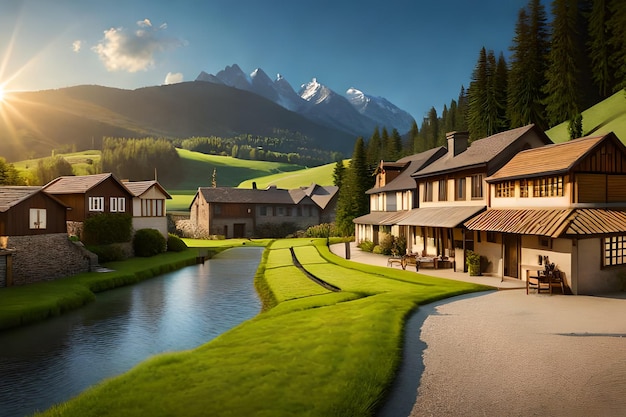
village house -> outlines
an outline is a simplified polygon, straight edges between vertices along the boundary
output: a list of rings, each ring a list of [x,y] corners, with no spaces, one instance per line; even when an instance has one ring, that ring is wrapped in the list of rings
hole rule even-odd
[[[87,217],[102,213],[132,213],[132,206],[133,194],[111,173],[78,176],[63,176],[53,180],[42,188],[45,192],[56,197],[71,209],[67,216],[67,234],[81,236],[83,223]]]
[[[123,184],[133,194],[132,203],[132,224],[134,230],[147,229],[157,229],[167,240],[168,234],[168,227],[166,213],[166,200],[172,198],[168,192],[154,179],[149,181],[124,181]]]
[[[66,217],[68,208],[62,201],[42,191],[41,187],[11,186],[0,186],[0,287],[20,285],[53,279],[86,271],[91,267],[89,253],[80,246],[76,245],[69,240],[66,230]]]
[[[254,186],[250,189],[245,189],[226,187],[200,187],[190,205],[190,220],[194,227],[214,235],[221,235],[227,238],[255,237],[258,226],[271,225],[278,225],[290,223],[299,229],[305,229],[311,226],[334,221],[338,186],[320,186],[313,183],[311,186],[294,189],[280,189],[274,186],[264,189],[258,189]]]
[[[610,291],[623,290],[626,282],[626,148],[612,132],[605,135],[583,138],[520,152],[501,168],[487,177],[489,202],[489,209],[466,222],[465,226],[474,234],[473,249],[488,260],[492,267],[490,271],[495,275],[529,280],[545,268],[545,263],[554,264],[569,291],[575,294],[595,294]]]
[[[389,162],[381,161],[375,172],[376,179],[375,186],[366,192],[370,197],[370,213],[354,219],[355,227],[355,242],[370,241],[378,245],[383,234],[390,234],[397,237],[406,237],[408,233],[408,227],[401,227],[396,223],[407,215],[411,209],[418,206],[416,181],[410,175],[427,166],[440,157],[445,154],[446,150],[443,146],[420,153],[402,158],[395,162]]]
[[[464,222],[486,209],[489,204],[486,179],[503,166],[520,151],[543,146],[552,143],[542,130],[532,124],[493,135],[470,143],[467,132],[452,132],[447,135],[447,153],[410,176],[417,182],[419,205],[398,221],[398,226],[408,227],[407,244],[408,250],[433,261],[437,259],[444,261],[438,264],[445,267],[452,267],[459,271],[464,271],[466,251],[474,248],[476,242],[473,233],[466,233]]]

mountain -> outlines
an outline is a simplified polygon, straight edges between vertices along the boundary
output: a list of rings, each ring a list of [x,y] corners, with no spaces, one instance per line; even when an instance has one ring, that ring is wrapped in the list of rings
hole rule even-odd
[[[195,80],[219,83],[260,95],[287,109],[298,113],[316,122],[351,134],[355,136],[370,136],[376,126],[385,127],[389,130],[395,128],[402,134],[409,131],[414,119],[407,113],[383,98],[370,96],[356,89],[352,88],[347,91],[345,96],[338,94],[315,79],[302,85],[298,94],[285,78],[280,75],[273,82],[262,69],[257,68],[248,77],[236,63],[213,75],[202,72]]]
[[[374,120],[378,125],[383,126],[390,125],[396,128],[399,132],[404,133],[408,132],[411,128],[414,120],[412,116],[407,112],[401,109],[382,97],[375,97],[368,95],[357,89],[352,87],[346,91],[346,96],[350,102],[358,112]]]
[[[10,161],[50,155],[52,150],[69,147],[78,150],[99,148],[102,138],[107,136],[137,138],[145,137],[186,138],[197,136],[222,136],[227,137],[245,134],[264,136],[274,136],[277,131],[299,133],[311,139],[309,146],[351,154],[355,139],[353,135],[316,123],[257,94],[213,82],[186,82],[182,83],[128,90],[92,85],[78,86],[33,92],[12,93],[3,103],[3,115],[0,119],[0,155]]]

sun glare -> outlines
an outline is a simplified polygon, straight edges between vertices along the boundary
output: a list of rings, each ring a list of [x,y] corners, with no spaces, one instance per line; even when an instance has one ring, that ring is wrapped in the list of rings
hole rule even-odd
[[[4,101],[5,94],[4,87],[5,86],[0,85],[0,103]]]

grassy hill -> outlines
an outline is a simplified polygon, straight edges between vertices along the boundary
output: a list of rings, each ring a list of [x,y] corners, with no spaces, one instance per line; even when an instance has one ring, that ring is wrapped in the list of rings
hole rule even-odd
[[[316,183],[320,185],[333,185],[333,173],[336,163],[332,163],[316,167],[303,169],[296,171],[279,173],[261,177],[245,180],[238,185],[239,188],[252,188],[252,183],[256,182],[258,188],[265,188],[271,185],[274,185],[280,188],[287,188],[287,189],[310,185],[312,183]],[[344,166],[348,166],[349,160],[344,160]]]
[[[626,143],[626,91],[619,91],[610,97],[586,110],[582,113],[583,117],[583,136],[606,134],[612,131],[620,138],[623,143]],[[546,134],[555,142],[563,142],[569,140],[568,126],[568,122],[564,122],[546,131]]]

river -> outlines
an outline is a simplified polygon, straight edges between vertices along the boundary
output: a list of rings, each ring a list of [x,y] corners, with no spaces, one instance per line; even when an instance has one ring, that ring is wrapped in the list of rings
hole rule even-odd
[[[253,279],[264,249],[255,247],[232,248],[200,265],[191,266],[132,285],[97,294],[96,301],[77,310],[32,325],[0,332],[0,417],[20,417],[65,401],[104,379],[124,373],[145,359],[162,352],[186,350],[199,346],[258,314],[261,306],[253,285]]]

